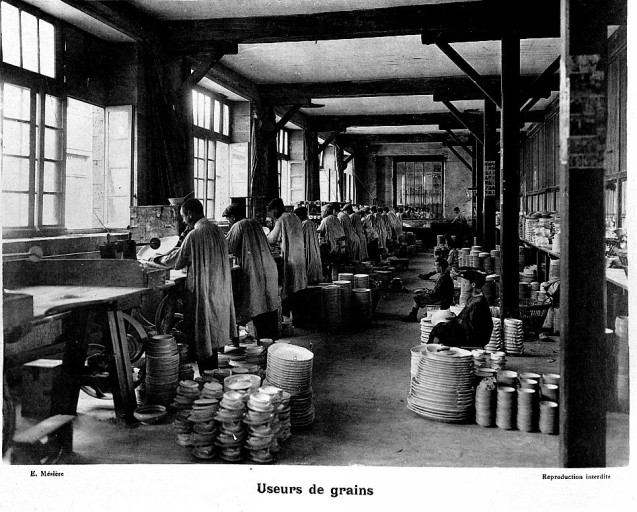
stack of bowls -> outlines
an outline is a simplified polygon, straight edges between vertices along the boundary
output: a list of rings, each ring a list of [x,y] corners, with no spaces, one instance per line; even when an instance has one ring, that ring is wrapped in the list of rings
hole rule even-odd
[[[235,374],[224,379],[224,391],[238,391],[242,393],[248,393],[248,395],[256,392],[261,384],[261,379],[259,376],[252,374]]]
[[[326,329],[330,332],[334,332],[340,330],[342,326],[342,295],[341,288],[336,285],[330,285],[322,287],[323,303],[323,318]]]
[[[488,356],[486,350],[479,349],[475,349],[471,351],[474,362],[474,367],[476,370],[487,366]]]
[[[339,273],[338,276],[338,280],[341,281],[348,281],[354,284],[354,274],[352,273]]]
[[[146,371],[145,384],[146,400],[148,404],[168,405],[175,396],[175,390],[179,381],[179,366],[180,360],[176,340],[172,335],[157,335],[151,337],[148,341],[146,347]]]
[[[493,353],[501,351],[503,347],[502,337],[501,322],[500,318],[492,317],[493,328],[491,334],[490,341],[485,347],[486,352]]]
[[[497,303],[496,302],[497,297],[497,293],[496,280],[500,278],[494,274],[489,274],[486,278],[485,284],[483,286],[483,293],[490,307]]]
[[[420,337],[421,343],[426,344],[429,340],[429,336],[433,328],[432,322],[430,317],[425,317],[420,320],[421,335]]]
[[[180,381],[171,408],[178,410],[173,423],[173,427],[177,433],[177,443],[183,446],[192,446],[192,441],[191,437],[192,429],[192,424],[189,420],[193,404],[200,396],[199,384],[193,380]]]
[[[203,389],[201,391],[200,397],[207,399],[215,399],[219,401],[223,398],[223,385],[216,381],[204,383]]]
[[[204,460],[210,459],[214,457],[214,444],[217,434],[217,427],[213,419],[219,407],[219,401],[211,398],[197,399],[193,404],[189,420],[192,425],[192,432],[191,437],[193,448],[192,453],[194,457]]]
[[[496,425],[501,429],[510,430],[515,428],[516,424],[516,390],[514,387],[506,386],[501,386],[498,383],[497,394]]]
[[[495,249],[490,252],[490,256],[492,257],[493,261],[493,270],[495,274],[500,275],[501,275],[501,255],[500,250],[496,249]]]
[[[520,388],[525,388],[534,390],[539,394],[540,389],[539,388],[539,381],[535,379],[525,378],[524,379],[521,375],[520,378]]]
[[[355,323],[360,326],[368,326],[372,319],[373,314],[372,297],[371,289],[367,288],[354,288],[352,291],[352,318]]]
[[[260,345],[254,345],[256,346],[246,347],[246,360],[247,364],[252,365],[256,365],[261,367],[265,367],[266,361],[266,351],[264,347]]]
[[[475,403],[476,415],[476,424],[486,427],[491,427],[495,425],[497,396],[496,385],[493,378],[484,378],[478,385],[476,389]]]
[[[495,351],[490,354],[490,367],[496,370],[503,370],[506,366],[506,357],[504,352],[500,351]]]
[[[249,460],[260,463],[267,463],[273,461],[273,456],[271,450],[275,436],[275,432],[272,427],[272,423],[275,418],[274,411],[275,407],[272,403],[272,395],[261,392],[257,392],[250,395],[247,404],[248,409],[243,420],[244,424],[247,425],[247,435],[244,446],[246,450]]]
[[[522,431],[529,432],[537,430],[538,422],[538,408],[537,391],[531,388],[521,387],[517,393],[517,428]]]
[[[547,434],[557,434],[559,430],[559,408],[558,403],[553,401],[544,400],[540,402],[540,411],[539,428],[540,432]]]
[[[332,283],[337,286],[341,289],[341,308],[342,322],[347,323],[350,319],[352,304],[351,306],[352,299],[351,297],[353,285],[352,281],[346,280],[337,280]]]
[[[498,386],[512,387],[516,388],[518,384],[518,373],[514,371],[510,370],[501,370],[497,372],[497,382]]]
[[[465,247],[461,249],[459,257],[459,266],[471,266],[470,262],[470,258],[471,248],[469,247]]]
[[[521,380],[523,379],[527,379],[534,380],[538,385],[541,378],[542,377],[538,374],[533,372],[522,372],[518,375]]]
[[[367,274],[354,274],[353,288],[370,288],[370,276]]]
[[[228,391],[223,394],[223,398],[220,403],[220,407],[214,418],[218,426],[218,435],[214,445],[218,448],[218,457],[227,462],[237,462],[242,460],[242,443],[245,436],[245,432],[243,426],[243,418],[246,410],[245,401],[246,395],[236,391]]]
[[[506,318],[504,321],[504,349],[507,354],[512,355],[522,355],[524,348],[524,336],[522,320],[510,318]]]
[[[487,263],[487,259],[491,258],[490,257],[490,253],[488,252],[480,252],[478,256],[478,260],[479,266],[477,267],[481,270],[486,271]],[[491,266],[490,263],[489,266]]]

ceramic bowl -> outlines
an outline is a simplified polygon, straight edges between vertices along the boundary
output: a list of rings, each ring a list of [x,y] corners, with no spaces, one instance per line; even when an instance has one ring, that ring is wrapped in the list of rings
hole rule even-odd
[[[137,408],[134,412],[134,417],[143,424],[150,425],[161,423],[165,419],[167,412],[166,407],[159,405],[145,405]]]

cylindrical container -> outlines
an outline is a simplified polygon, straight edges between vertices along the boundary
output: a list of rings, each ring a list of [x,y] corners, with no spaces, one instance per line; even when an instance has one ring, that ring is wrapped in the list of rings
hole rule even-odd
[[[322,288],[323,300],[324,325],[327,331],[333,332],[342,328],[342,295],[341,288],[336,285],[329,285]]]
[[[341,312],[342,316],[342,323],[348,323],[350,319],[351,315],[351,299],[352,281],[344,280],[337,280],[332,283],[340,288],[341,288],[341,304],[342,308]]]
[[[560,374],[546,373],[542,375],[542,382],[545,384],[552,384],[559,385],[560,381]]]
[[[516,392],[515,388],[507,386],[498,386],[497,393],[496,425],[500,428],[507,430],[515,429],[516,424]]]
[[[510,370],[500,370],[497,374],[497,378],[498,386],[508,386],[513,388],[517,387],[518,381],[518,373],[514,371]]]
[[[358,325],[367,326],[371,321],[373,312],[372,305],[372,298],[371,289],[367,288],[354,288],[352,291],[352,315],[354,320]]]
[[[532,389],[534,390],[539,391],[539,381],[538,381],[534,379],[520,379],[520,386],[521,388]]]
[[[146,345],[146,375],[145,380],[146,400],[148,404],[168,405],[174,398],[179,381],[179,363],[180,359],[177,344],[175,338],[171,335],[157,335],[151,337]]]
[[[353,283],[354,279],[354,274],[352,273],[340,273],[339,272],[337,281],[349,281]]]
[[[354,276],[354,280],[352,284],[352,288],[370,288],[370,278],[368,274],[355,274]]]
[[[484,427],[491,427],[495,426],[497,401],[497,392],[493,384],[489,385],[479,384],[476,390],[475,402],[476,416],[476,423]]]
[[[542,398],[545,400],[551,401],[559,403],[559,389],[558,385],[552,384],[544,384],[541,386],[541,390]]]
[[[559,430],[559,407],[557,402],[544,400],[540,402],[540,409],[539,428],[542,433],[549,434],[557,434]]]

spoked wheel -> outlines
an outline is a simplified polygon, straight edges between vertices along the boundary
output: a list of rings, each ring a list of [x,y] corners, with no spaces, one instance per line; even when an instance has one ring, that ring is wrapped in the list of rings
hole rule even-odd
[[[89,344],[85,368],[86,372],[82,379],[81,390],[95,398],[108,400],[112,399],[112,395],[106,347],[100,343]],[[145,360],[144,355],[145,345],[148,339],[148,335],[140,323],[128,314],[122,313],[130,359],[133,370],[133,383],[136,388],[143,382],[145,374]]]
[[[180,329],[180,324],[183,319],[183,312],[184,306],[182,300],[166,295],[158,305],[155,316],[155,327],[158,334],[165,334],[169,333],[174,329]]]

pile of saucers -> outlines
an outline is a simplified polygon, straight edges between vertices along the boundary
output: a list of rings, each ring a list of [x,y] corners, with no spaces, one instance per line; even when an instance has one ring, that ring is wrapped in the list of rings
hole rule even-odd
[[[244,394],[236,391],[228,391],[223,394],[223,398],[219,404],[220,407],[214,418],[218,426],[218,434],[214,444],[218,449],[218,457],[227,462],[237,462],[242,460],[242,443],[245,436],[245,432],[243,426],[243,419],[246,408],[245,403]]]
[[[522,355],[524,347],[524,336],[522,320],[510,318],[506,318],[504,321],[504,349],[507,354],[514,355]]]
[[[475,349],[471,351],[474,362],[474,368],[477,369],[487,366],[488,362],[488,356],[486,350],[479,349]]]
[[[502,337],[501,322],[501,318],[492,317],[493,328],[490,339],[489,343],[484,347],[487,352],[491,353],[501,351],[503,347]]]
[[[420,337],[421,343],[425,344],[429,342],[429,338],[430,334],[433,329],[433,324],[432,326],[431,318],[425,317],[420,320],[421,335]]]
[[[223,397],[223,387],[217,380],[209,382],[204,383],[203,389],[201,391],[200,397],[208,399],[215,399],[220,401]]]
[[[411,364],[410,371],[412,380],[416,376],[421,358],[423,354],[426,350],[426,346],[422,343],[421,345],[415,346],[410,349],[411,355]]]
[[[225,378],[223,386],[225,391],[237,391],[242,393],[246,393],[249,395],[256,392],[261,384],[261,379],[259,376],[252,374],[236,374]]]
[[[490,353],[490,359],[489,366],[495,370],[500,370],[506,368],[506,357],[505,352],[501,351],[498,351]]]
[[[276,439],[275,434],[272,424],[276,416],[274,413],[275,407],[272,403],[272,395],[261,392],[257,392],[250,395],[247,404],[247,411],[243,420],[244,424],[247,425],[247,436],[244,444],[249,460],[254,462],[265,463],[270,462],[274,459],[271,450],[273,443]],[[278,418],[276,420],[278,424]]]
[[[148,404],[156,404],[165,405],[170,403],[174,397],[179,377],[179,354],[175,338],[171,335],[154,335],[148,341],[146,347],[146,371],[145,384],[146,400]]]
[[[192,430],[191,439],[193,447],[193,456],[200,459],[211,459],[214,455],[214,443],[217,432],[217,428],[213,419],[219,408],[219,400],[210,398],[201,398],[194,401],[188,420],[192,423]]]
[[[198,383],[193,380],[180,381],[173,401],[171,407],[178,411],[173,422],[173,427],[177,433],[177,443],[183,446],[192,446],[192,441],[191,437],[192,429],[192,424],[189,420],[193,403],[200,398],[200,392]]]

